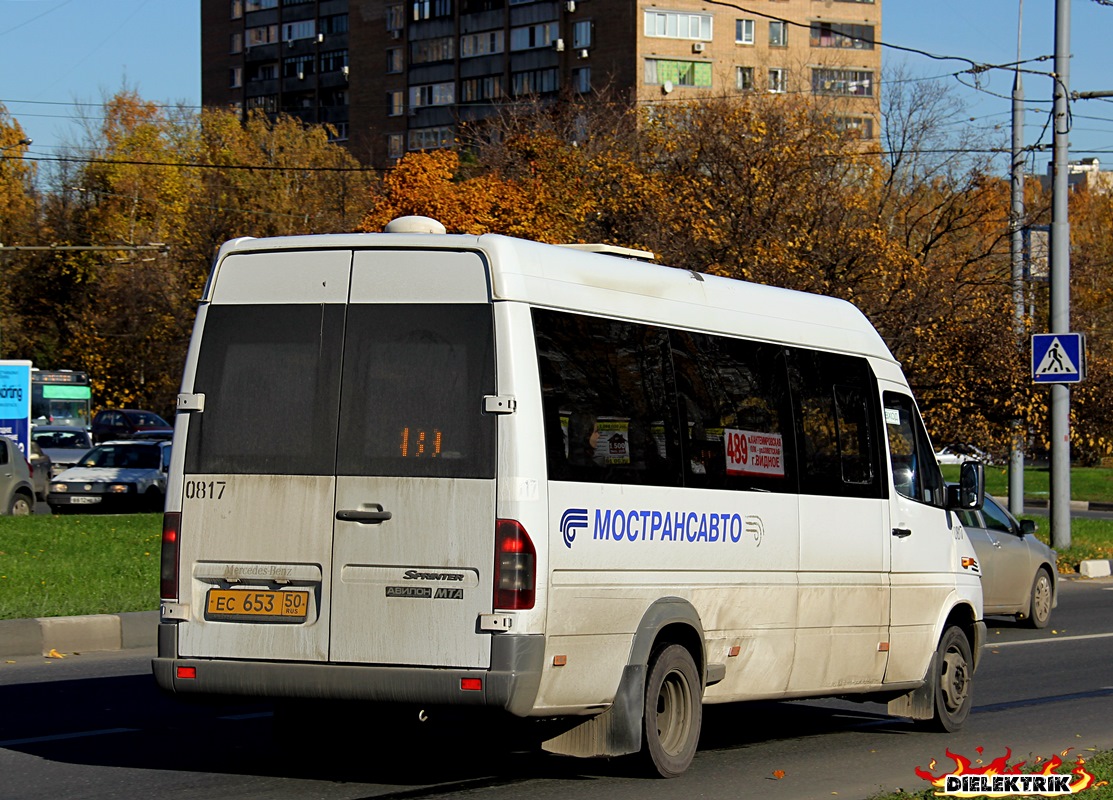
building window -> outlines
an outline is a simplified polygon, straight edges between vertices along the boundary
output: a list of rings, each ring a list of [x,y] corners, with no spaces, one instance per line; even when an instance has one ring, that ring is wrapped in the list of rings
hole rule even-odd
[[[735,40],[737,44],[753,45],[755,41],[755,22],[751,19],[736,19],[736,27]]]
[[[788,43],[788,23],[783,21],[770,21],[769,26],[769,45],[772,47],[787,47]]]
[[[402,116],[405,112],[405,92],[402,90],[387,92],[388,116]]]
[[[344,49],[324,52],[320,53],[320,72],[323,73],[342,71],[348,66],[348,51]]]
[[[452,127],[443,126],[437,127],[409,130],[409,136],[408,149],[412,151],[419,150],[427,150],[449,148],[454,145],[454,132]]]
[[[244,11],[243,0],[231,0],[230,6],[231,4],[230,15],[231,19],[238,19],[242,18]]]
[[[451,105],[455,103],[455,84],[450,82],[410,86],[409,93],[409,100],[411,108],[430,106]]]
[[[819,95],[831,95],[869,97],[873,97],[873,75],[872,71],[826,69],[812,69],[812,93]]]
[[[238,54],[242,52],[243,48],[243,36],[242,32],[236,32],[231,34],[230,43],[230,54]]]
[[[555,92],[560,88],[559,71],[554,69],[542,69],[513,73],[511,77],[513,94],[517,96]]]
[[[240,65],[236,67],[232,67],[230,71],[230,81],[229,88],[241,88],[243,84],[243,69]]]
[[[398,38],[404,26],[405,13],[403,4],[389,6],[386,11],[386,29]]]
[[[654,11],[646,10],[644,21],[644,34],[648,37],[655,37],[689,39],[712,41],[712,16],[707,14],[691,14],[687,13]]]
[[[304,20],[296,22],[283,24],[283,41],[288,42],[292,42],[298,40],[310,39],[316,37],[316,20]]]
[[[810,43],[812,47],[857,49],[862,50],[874,50],[874,27],[867,25],[859,25],[822,22],[812,22],[810,26]]]
[[[274,8],[278,8],[278,0],[246,0],[245,5],[245,10],[249,12]]]
[[[741,67],[736,67],[736,88],[741,91],[750,91],[755,88],[754,79],[755,74],[754,67]]]
[[[505,46],[504,32],[500,30],[479,33],[460,36],[460,58],[467,58],[500,53],[504,52]]]
[[[835,127],[837,131],[856,138],[867,139],[873,139],[873,118],[869,117],[837,117],[835,120]]]
[[[348,32],[349,28],[347,14],[338,14],[321,18],[319,28],[320,32],[326,35],[336,35]]]
[[[278,25],[265,25],[263,26],[251,27],[246,29],[246,46],[251,47],[274,43],[278,41]]]
[[[504,94],[504,84],[502,75],[495,75],[461,80],[461,102],[477,102],[495,100],[502,98]]]
[[[278,65],[275,63],[264,63],[262,64],[249,65],[247,75],[248,82],[271,80],[277,79],[278,75]]]
[[[312,54],[283,59],[283,78],[291,78],[296,77],[303,80],[306,76],[315,74],[316,58]]]
[[[277,95],[261,95],[263,96],[248,97],[246,101],[246,111],[261,110],[265,112],[272,113],[277,112]]]
[[[328,141],[332,142],[343,141],[347,141],[349,137],[349,123],[345,121],[333,122],[327,125],[328,132]]]
[[[708,88],[712,86],[712,64],[708,62],[681,61],[653,59],[645,59],[645,84],[662,85],[668,82],[676,86]]]
[[[452,0],[413,0],[412,5],[412,21],[419,21],[431,19],[448,17],[452,16],[453,12]]]
[[[547,47],[551,46],[558,37],[558,22],[547,22],[523,27],[512,28],[510,34],[510,51],[517,51]]]
[[[591,47],[593,43],[592,36],[593,23],[588,19],[583,21],[576,21],[573,25],[573,49],[582,49]]]
[[[399,158],[403,155],[404,141],[404,135],[399,133],[396,133],[387,135],[387,153],[389,158]]]
[[[390,48],[386,51],[387,63],[387,73],[395,74],[403,72],[403,52],[401,48]]]
[[[572,69],[572,87],[574,91],[581,93],[587,93],[591,92],[591,67]]]
[[[455,37],[450,36],[431,39],[427,39],[411,42],[410,49],[410,64],[416,64],[431,63],[452,60],[454,56]]]
[[[768,91],[774,93],[783,93],[787,91],[787,86],[788,70],[784,68],[768,68]]]

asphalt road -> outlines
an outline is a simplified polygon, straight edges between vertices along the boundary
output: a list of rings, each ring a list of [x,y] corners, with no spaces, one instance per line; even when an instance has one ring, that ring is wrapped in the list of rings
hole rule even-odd
[[[71,656],[61,660],[25,656],[0,665],[0,798],[89,798],[152,795],[168,798],[467,798],[567,797],[642,800],[687,796],[713,798],[865,798],[880,790],[928,788],[913,770],[937,760],[940,775],[950,752],[986,761],[1011,751],[1014,761],[1113,747],[1113,579],[1065,581],[1049,629],[1032,632],[1007,619],[990,619],[989,642],[976,678],[975,709],[963,732],[951,735],[923,732],[906,722],[885,716],[884,706],[833,701],[735,704],[707,707],[699,754],[688,773],[672,782],[642,778],[626,761],[583,761],[529,752],[500,736],[503,730],[454,719],[436,719],[423,726],[388,722],[354,703],[337,709],[322,747],[321,728],[309,725],[280,740],[273,729],[271,707],[262,703],[184,704],[159,692],[149,673],[149,650]]]

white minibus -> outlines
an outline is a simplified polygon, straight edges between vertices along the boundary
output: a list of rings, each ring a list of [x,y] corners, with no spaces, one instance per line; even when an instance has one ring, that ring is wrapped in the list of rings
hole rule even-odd
[[[983,467],[966,464],[959,485],[945,485],[905,376],[873,326],[848,302],[647,263],[644,252],[547,245],[498,235],[449,235],[432,219],[406,216],[379,233],[233,240],[221,247],[200,303],[179,394],[163,536],[157,682],[174,693],[265,697],[291,704],[336,700],[429,714],[449,706],[535,721],[547,751],[578,756],[638,755],[651,773],[669,777],[685,771],[695,754],[704,703],[838,696],[887,702],[890,713],[954,731],[969,714],[973,676],[984,635],[979,567],[955,512],[981,504]]]

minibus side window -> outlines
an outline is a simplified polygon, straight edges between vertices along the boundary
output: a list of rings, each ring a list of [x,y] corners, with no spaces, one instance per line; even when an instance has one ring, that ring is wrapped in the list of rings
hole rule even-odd
[[[679,486],[681,482],[677,444],[674,394],[667,330],[658,327],[534,308],[533,315],[542,394],[549,479],[599,483]]]
[[[795,348],[791,351],[789,375],[795,407],[801,492],[808,494],[873,498],[883,498],[886,490],[881,479],[880,460],[880,442],[875,383],[869,364],[862,358]]]
[[[701,333],[672,331],[673,351],[684,451],[685,485],[717,489],[797,492],[794,443],[785,364],[781,346]]]
[[[886,391],[884,395],[884,413],[888,437],[892,475],[895,489],[900,495],[919,502],[942,507],[945,499],[944,485],[939,467],[918,412],[911,397]]]

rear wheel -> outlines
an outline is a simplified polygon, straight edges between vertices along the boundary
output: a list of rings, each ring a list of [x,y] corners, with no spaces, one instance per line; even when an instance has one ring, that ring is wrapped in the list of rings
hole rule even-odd
[[[1051,613],[1053,594],[1051,578],[1046,569],[1040,568],[1036,574],[1031,591],[1029,608],[1024,621],[1027,626],[1038,629],[1046,627]]]
[[[929,723],[930,727],[940,731],[953,732],[960,729],[968,716],[972,705],[972,680],[974,665],[969,641],[962,629],[956,626],[946,628],[938,646],[936,656],[938,671],[936,677],[934,718]]]
[[[17,492],[13,497],[9,506],[8,513],[13,516],[27,516],[33,514],[34,503],[30,496],[21,492]]]
[[[643,742],[642,753],[657,774],[665,778],[678,776],[688,768],[697,748],[702,718],[702,699],[701,682],[694,660],[686,648],[677,644],[671,644],[657,651],[652,659],[646,683],[643,719]]]

